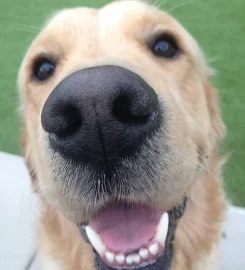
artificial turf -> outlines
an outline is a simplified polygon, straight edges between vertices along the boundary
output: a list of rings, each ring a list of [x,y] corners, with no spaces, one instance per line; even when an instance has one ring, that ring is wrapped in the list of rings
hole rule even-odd
[[[228,196],[236,205],[245,206],[245,103],[245,21],[244,17],[245,1],[241,0],[228,1],[222,0],[195,0],[191,1],[185,0],[154,1],[164,9],[181,21],[196,38],[203,49],[209,62],[218,72],[213,81],[219,90],[224,119],[228,129],[228,133],[223,145],[224,153],[230,153],[229,158],[224,170],[225,184]],[[45,19],[56,10],[68,7],[84,5],[98,7],[109,1],[59,0],[15,0],[11,1],[3,0],[0,5],[0,88],[0,151],[15,153],[20,153],[18,140],[19,134],[19,121],[17,115],[18,94],[16,84],[16,79],[19,65],[28,45],[39,30]]]

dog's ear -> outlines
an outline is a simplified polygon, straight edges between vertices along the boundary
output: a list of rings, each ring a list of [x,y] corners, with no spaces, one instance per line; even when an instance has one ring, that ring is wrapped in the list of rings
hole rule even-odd
[[[24,126],[21,131],[20,140],[20,144],[21,148],[25,161],[25,163],[27,167],[31,181],[34,192],[37,192],[38,185],[37,184],[37,179],[34,166],[32,161],[30,155],[28,148],[28,135]]]
[[[208,107],[211,121],[215,136],[217,140],[220,140],[225,136],[226,130],[225,126],[222,120],[221,115],[219,104],[217,97],[217,90],[208,82],[206,82],[205,85],[205,91],[207,102]]]

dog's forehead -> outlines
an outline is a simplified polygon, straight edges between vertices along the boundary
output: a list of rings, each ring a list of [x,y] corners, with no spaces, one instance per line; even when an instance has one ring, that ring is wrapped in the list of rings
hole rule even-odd
[[[199,48],[195,40],[181,24],[170,15],[163,11],[142,1],[134,0],[125,0],[121,1],[115,1],[99,9],[85,8],[76,8],[64,10],[55,14],[48,23],[41,33],[42,39],[47,37],[49,38],[53,32],[56,39],[60,36],[62,37],[62,42],[64,42],[64,35],[71,36],[72,32],[78,32],[80,40],[91,40],[97,39],[97,41],[105,39],[107,44],[109,41],[113,41],[117,42],[117,39],[128,38],[133,36],[136,39],[141,39],[143,36],[143,41],[150,34],[157,30],[171,32],[181,37],[183,40],[187,48],[191,48],[191,52],[194,56],[198,56],[199,52]]]
[[[159,28],[158,30],[172,32],[180,36],[185,42],[187,47],[191,48],[194,53],[197,48],[195,41],[185,28],[173,18],[171,16],[155,7],[141,1],[135,0],[125,0],[123,1],[115,1],[99,9],[86,8],[82,7],[67,9],[58,12],[53,15],[36,39],[34,43],[39,45],[48,43],[51,44],[56,41],[61,43],[68,48],[70,47],[70,43],[77,42],[85,42],[91,40],[96,41],[96,45],[105,39],[107,44],[112,40],[117,42],[117,39],[133,37],[137,40],[146,40],[147,36],[155,32]]]
[[[135,26],[140,27],[140,26],[144,27],[148,23],[156,23],[160,21],[170,25],[174,20],[168,15],[162,11],[141,1],[117,1],[107,5],[103,9],[99,10],[98,17],[99,24],[101,29],[105,29],[114,26],[119,26],[124,27],[128,24],[131,24],[131,27]]]
[[[141,32],[146,27],[158,25],[165,26],[166,30],[173,30],[182,32],[184,35],[185,30],[176,20],[166,13],[141,1],[133,0],[131,1],[125,0],[123,1],[116,1],[105,6],[100,9],[84,8],[76,8],[64,10],[55,14],[48,23],[43,32],[50,32],[53,28],[56,29],[58,25],[60,29],[62,25],[66,28],[76,27],[84,30],[91,31],[90,34],[91,35],[115,31],[112,33],[115,35],[121,31],[119,30],[128,31],[138,30]]]
[[[206,74],[206,68],[202,53],[198,45],[195,40],[183,26],[176,20],[166,13],[144,2],[135,0],[130,1],[125,0],[113,2],[99,9],[86,8],[81,7],[63,10],[55,14],[48,22],[44,28],[31,45],[25,58],[26,63],[33,61],[37,55],[44,54],[52,54],[58,57],[81,59],[85,62],[97,58],[119,56],[123,59],[124,55],[129,58],[129,52],[134,53],[136,48],[139,57],[145,51],[137,49],[148,41],[155,33],[165,31],[179,37],[178,38],[182,48],[190,57],[195,64],[200,74]]]

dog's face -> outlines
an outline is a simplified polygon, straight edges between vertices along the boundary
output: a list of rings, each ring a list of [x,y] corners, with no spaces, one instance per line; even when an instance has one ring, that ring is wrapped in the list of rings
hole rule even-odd
[[[173,257],[173,241],[178,220],[184,213],[185,204],[190,189],[209,155],[216,137],[221,133],[222,125],[217,110],[212,89],[207,82],[207,69],[197,44],[184,28],[167,14],[138,1],[123,1],[113,3],[99,10],[80,8],[62,11],[55,16],[33,42],[22,64],[19,75],[19,81],[26,138],[25,149],[29,164],[35,172],[38,191],[42,197],[69,219],[80,226],[82,233],[94,247],[97,263],[104,269],[122,268],[127,269],[170,269]]]

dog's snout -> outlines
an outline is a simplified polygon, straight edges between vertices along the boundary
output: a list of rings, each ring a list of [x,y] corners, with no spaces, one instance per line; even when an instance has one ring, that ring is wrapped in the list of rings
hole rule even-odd
[[[159,124],[159,112],[157,95],[153,89],[138,75],[124,68],[116,66],[100,66],[81,70],[70,75],[58,84],[48,98],[43,108],[41,119],[43,129],[49,133],[49,138],[50,146],[66,158],[70,158],[77,161],[97,166],[103,166],[117,162],[124,157],[131,156],[140,146],[145,138],[153,133]]]

